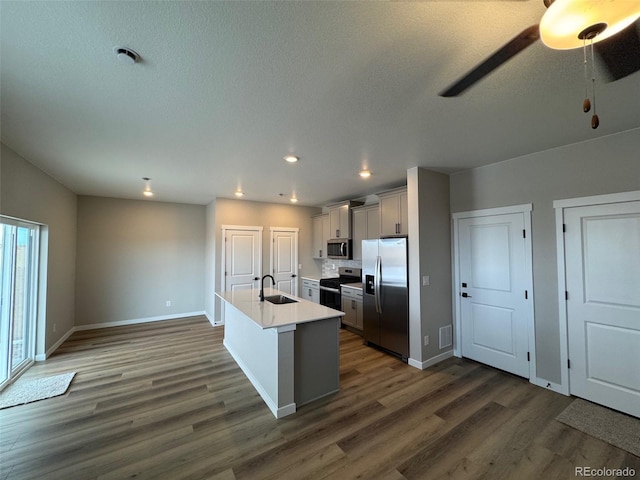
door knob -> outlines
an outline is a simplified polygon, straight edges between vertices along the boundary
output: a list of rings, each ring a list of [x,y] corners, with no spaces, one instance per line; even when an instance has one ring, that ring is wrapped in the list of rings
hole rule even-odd
[[[469,295],[465,292],[464,292],[460,294],[462,295],[461,296],[465,298],[471,298],[473,297]]]

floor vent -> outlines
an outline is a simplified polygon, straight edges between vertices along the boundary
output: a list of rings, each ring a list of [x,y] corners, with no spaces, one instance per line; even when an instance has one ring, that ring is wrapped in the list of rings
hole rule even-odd
[[[439,329],[439,348],[442,349],[448,347],[452,345],[452,327],[451,325],[442,327]]]

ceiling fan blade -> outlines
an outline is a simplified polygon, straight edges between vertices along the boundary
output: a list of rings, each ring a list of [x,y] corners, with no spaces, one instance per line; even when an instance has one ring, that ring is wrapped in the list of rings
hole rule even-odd
[[[540,38],[538,24],[528,27],[517,35],[506,44],[477,66],[462,78],[442,92],[438,94],[443,97],[453,97],[459,95],[489,74],[501,65],[528,47]]]
[[[636,27],[636,22],[617,34],[603,41],[594,44],[594,49],[599,56],[609,81],[616,81],[640,70],[640,36]]]

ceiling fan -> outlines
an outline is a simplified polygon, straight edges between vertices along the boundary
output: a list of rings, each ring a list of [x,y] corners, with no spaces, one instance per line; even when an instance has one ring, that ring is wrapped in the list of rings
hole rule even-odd
[[[569,49],[582,47],[590,43],[601,60],[609,81],[615,81],[640,70],[640,39],[635,23],[640,16],[640,0],[543,0],[547,10],[540,23],[527,27],[494,53],[438,95],[445,97],[453,97],[458,96],[488,75],[494,70],[521,52],[541,38],[544,44],[555,49]]]

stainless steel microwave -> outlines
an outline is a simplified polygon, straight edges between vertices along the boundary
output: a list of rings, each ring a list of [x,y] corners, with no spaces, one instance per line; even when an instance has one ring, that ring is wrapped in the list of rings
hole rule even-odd
[[[352,258],[352,240],[348,239],[332,239],[328,240],[327,249],[327,258],[351,260]]]

